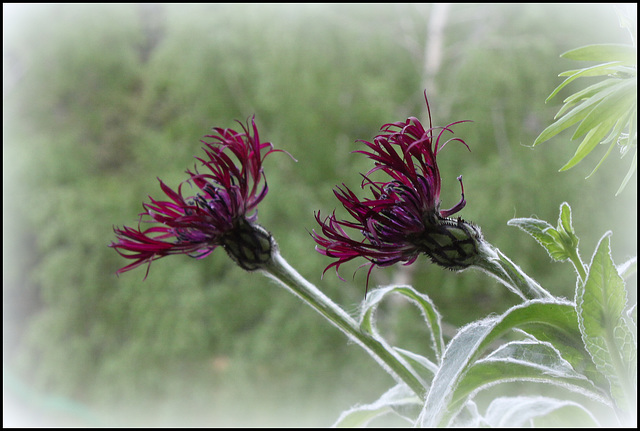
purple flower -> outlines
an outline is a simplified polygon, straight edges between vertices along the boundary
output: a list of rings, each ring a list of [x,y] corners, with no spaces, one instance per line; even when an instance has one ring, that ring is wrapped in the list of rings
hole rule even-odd
[[[267,194],[268,190],[262,164],[265,157],[276,150],[270,142],[261,142],[253,117],[250,124],[242,125],[242,132],[230,129],[214,128],[214,134],[204,136],[212,142],[203,141],[206,158],[195,157],[208,172],[200,173],[197,168],[186,171],[190,178],[181,184],[176,192],[159,179],[160,187],[166,196],[163,201],[150,198],[150,203],[144,203],[137,228],[114,228],[118,241],[110,244],[119,254],[133,262],[117,271],[118,274],[131,270],[143,264],[148,263],[147,274],[152,261],[173,254],[185,254],[199,259],[207,256],[221,245],[243,269],[253,270],[258,268],[271,257],[271,250],[274,244],[269,233],[255,223],[257,219],[257,206]],[[194,196],[183,197],[183,187],[186,182],[199,189]],[[140,223],[155,223],[152,227],[142,228]]]
[[[402,261],[406,265],[413,263],[421,253],[425,253],[437,264],[455,270],[464,268],[472,264],[477,252],[477,241],[482,237],[478,228],[460,218],[448,218],[462,209],[466,205],[461,175],[458,179],[461,185],[462,199],[449,210],[440,210],[441,179],[435,156],[451,141],[457,141],[468,147],[462,139],[453,137],[445,141],[446,133],[452,133],[451,127],[464,121],[455,122],[443,127],[430,127],[426,130],[418,119],[410,117],[406,121],[386,124],[372,142],[362,141],[369,149],[354,152],[363,154],[374,161],[375,166],[363,176],[362,188],[369,187],[373,198],[361,200],[345,185],[334,190],[335,195],[354,220],[338,220],[334,212],[323,220],[318,212],[315,216],[321,228],[321,234],[313,231],[312,235],[317,244],[316,249],[321,253],[336,260],[324,270],[335,267],[337,272],[342,264],[360,256],[369,261],[369,275],[374,266],[385,267]],[[372,174],[380,170],[389,177],[383,181],[374,180]],[[359,234],[357,240],[350,232]]]

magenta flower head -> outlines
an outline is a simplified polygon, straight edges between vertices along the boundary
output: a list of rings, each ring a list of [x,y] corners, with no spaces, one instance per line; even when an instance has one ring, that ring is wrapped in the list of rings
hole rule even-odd
[[[134,261],[117,271],[118,275],[141,265],[172,254],[185,254],[195,258],[205,258],[221,245],[244,270],[256,270],[270,259],[275,243],[269,233],[257,224],[257,206],[267,194],[268,190],[262,164],[265,157],[276,150],[270,142],[261,142],[253,117],[250,124],[242,125],[242,131],[214,128],[214,134],[205,136],[212,142],[203,141],[206,158],[195,157],[207,172],[200,173],[196,166],[193,171],[187,170],[189,178],[174,191],[159,179],[160,187],[166,196],[163,201],[150,198],[150,203],[144,203],[137,228],[114,228],[118,241],[110,244],[121,256]],[[184,197],[182,189],[186,182],[198,189],[194,196]],[[153,223],[153,227],[143,228],[141,223]]]
[[[458,179],[461,185],[462,199],[449,210],[440,210],[441,179],[436,160],[437,155],[450,141],[457,141],[468,147],[462,139],[453,137],[446,140],[446,134],[453,133],[451,127],[464,121],[452,123],[444,127],[431,127],[426,130],[418,119],[410,117],[406,121],[386,124],[372,142],[362,141],[369,149],[354,152],[363,154],[375,162],[375,166],[363,176],[362,188],[368,187],[373,197],[362,200],[345,185],[334,190],[335,195],[354,220],[338,220],[334,212],[323,220],[318,212],[315,216],[321,228],[321,234],[313,231],[312,235],[317,244],[316,249],[321,253],[336,260],[324,270],[335,267],[337,272],[342,264],[360,256],[368,261],[370,266],[367,281],[373,266],[385,267],[400,262],[411,265],[422,252],[429,256],[434,263],[453,270],[463,269],[473,264],[478,252],[477,245],[482,235],[477,227],[459,218],[449,218],[466,205],[461,175]],[[373,174],[380,171],[386,175],[383,181],[373,180]]]

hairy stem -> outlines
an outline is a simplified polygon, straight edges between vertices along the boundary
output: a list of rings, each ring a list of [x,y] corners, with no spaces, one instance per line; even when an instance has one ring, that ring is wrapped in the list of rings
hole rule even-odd
[[[553,299],[554,297],[534,280],[525,273],[505,255],[499,249],[484,241],[480,241],[479,259],[474,265],[495,278],[503,284],[510,290],[525,300],[534,299]]]
[[[325,295],[314,285],[301,276],[278,252],[274,250],[271,260],[262,267],[267,275],[274,279],[287,289],[297,296],[337,327],[351,339],[363,348],[397,381],[408,385],[424,402],[426,395],[426,386],[407,362],[396,352],[382,340],[376,339],[361,331],[357,322],[338,305]]]
[[[586,280],[587,275],[585,267],[580,258],[578,254],[577,249],[571,249],[570,252],[569,258],[575,269],[582,283]]]

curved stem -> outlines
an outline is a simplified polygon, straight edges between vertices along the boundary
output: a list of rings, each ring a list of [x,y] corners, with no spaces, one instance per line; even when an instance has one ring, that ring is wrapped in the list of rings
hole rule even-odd
[[[554,297],[534,280],[525,273],[505,255],[499,249],[484,241],[480,242],[478,261],[474,265],[492,276],[502,283],[514,293],[526,300],[531,299],[554,299]]]
[[[424,401],[426,397],[426,386],[405,360],[387,344],[361,331],[356,321],[339,306],[303,277],[276,251],[273,251],[271,260],[267,263],[262,268],[268,275],[297,296],[323,316],[355,342],[362,347],[397,381],[407,385]]]

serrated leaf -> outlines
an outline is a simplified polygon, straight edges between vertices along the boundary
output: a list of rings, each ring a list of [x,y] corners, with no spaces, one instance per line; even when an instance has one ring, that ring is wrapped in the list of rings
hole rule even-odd
[[[547,251],[551,258],[557,261],[562,261],[567,259],[566,253],[558,243],[559,238],[554,227],[545,221],[532,218],[516,218],[508,221],[507,225],[517,227],[528,233],[530,235]]]
[[[563,202],[560,207],[560,214],[558,220],[558,225],[557,229],[558,231],[562,230],[569,242],[568,245],[575,248],[578,244],[578,239],[576,235],[575,236],[575,231],[572,225],[571,210],[570,206],[567,202]]]
[[[617,266],[617,270],[621,278],[626,279],[633,275],[637,272],[637,257],[634,256],[622,264]]]
[[[610,254],[610,231],[600,241],[593,256],[585,283],[578,282],[576,298],[580,329],[584,343],[597,368],[609,380],[611,396],[623,411],[630,412],[631,406],[635,406],[635,390],[633,386],[636,376],[636,362],[637,346],[629,328],[625,323],[623,314],[627,303],[624,281],[620,276]]]
[[[579,240],[574,231],[571,222],[571,212],[568,204],[565,202],[561,205],[557,228],[553,228],[548,222],[531,218],[523,218],[511,219],[507,224],[510,226],[515,226],[523,230],[529,234],[543,246],[553,260],[558,261],[564,261],[568,259],[576,253]]]
[[[354,407],[342,413],[336,422],[332,427],[364,427],[371,421],[379,417],[390,413],[394,413],[411,423],[414,421],[421,402],[406,385],[398,384],[383,394],[379,399],[372,403]],[[397,412],[408,409],[412,409],[416,411],[412,418]]]
[[[631,65],[635,65],[637,61],[637,55],[636,48],[630,45],[620,44],[594,44],[573,49],[561,54],[561,57],[573,60],[584,61],[619,61],[625,64]]]
[[[590,411],[580,404],[571,401],[539,396],[518,396],[516,397],[500,397],[493,400],[489,406],[486,413],[485,418],[486,423],[492,427],[521,427],[530,426],[532,421],[537,418],[548,415],[553,412],[560,409],[574,408],[581,411],[586,420],[582,424],[580,421],[576,422],[581,416],[577,415],[571,415],[571,422],[566,425],[576,427],[601,426],[593,416]],[[556,427],[559,424],[555,422]]]

